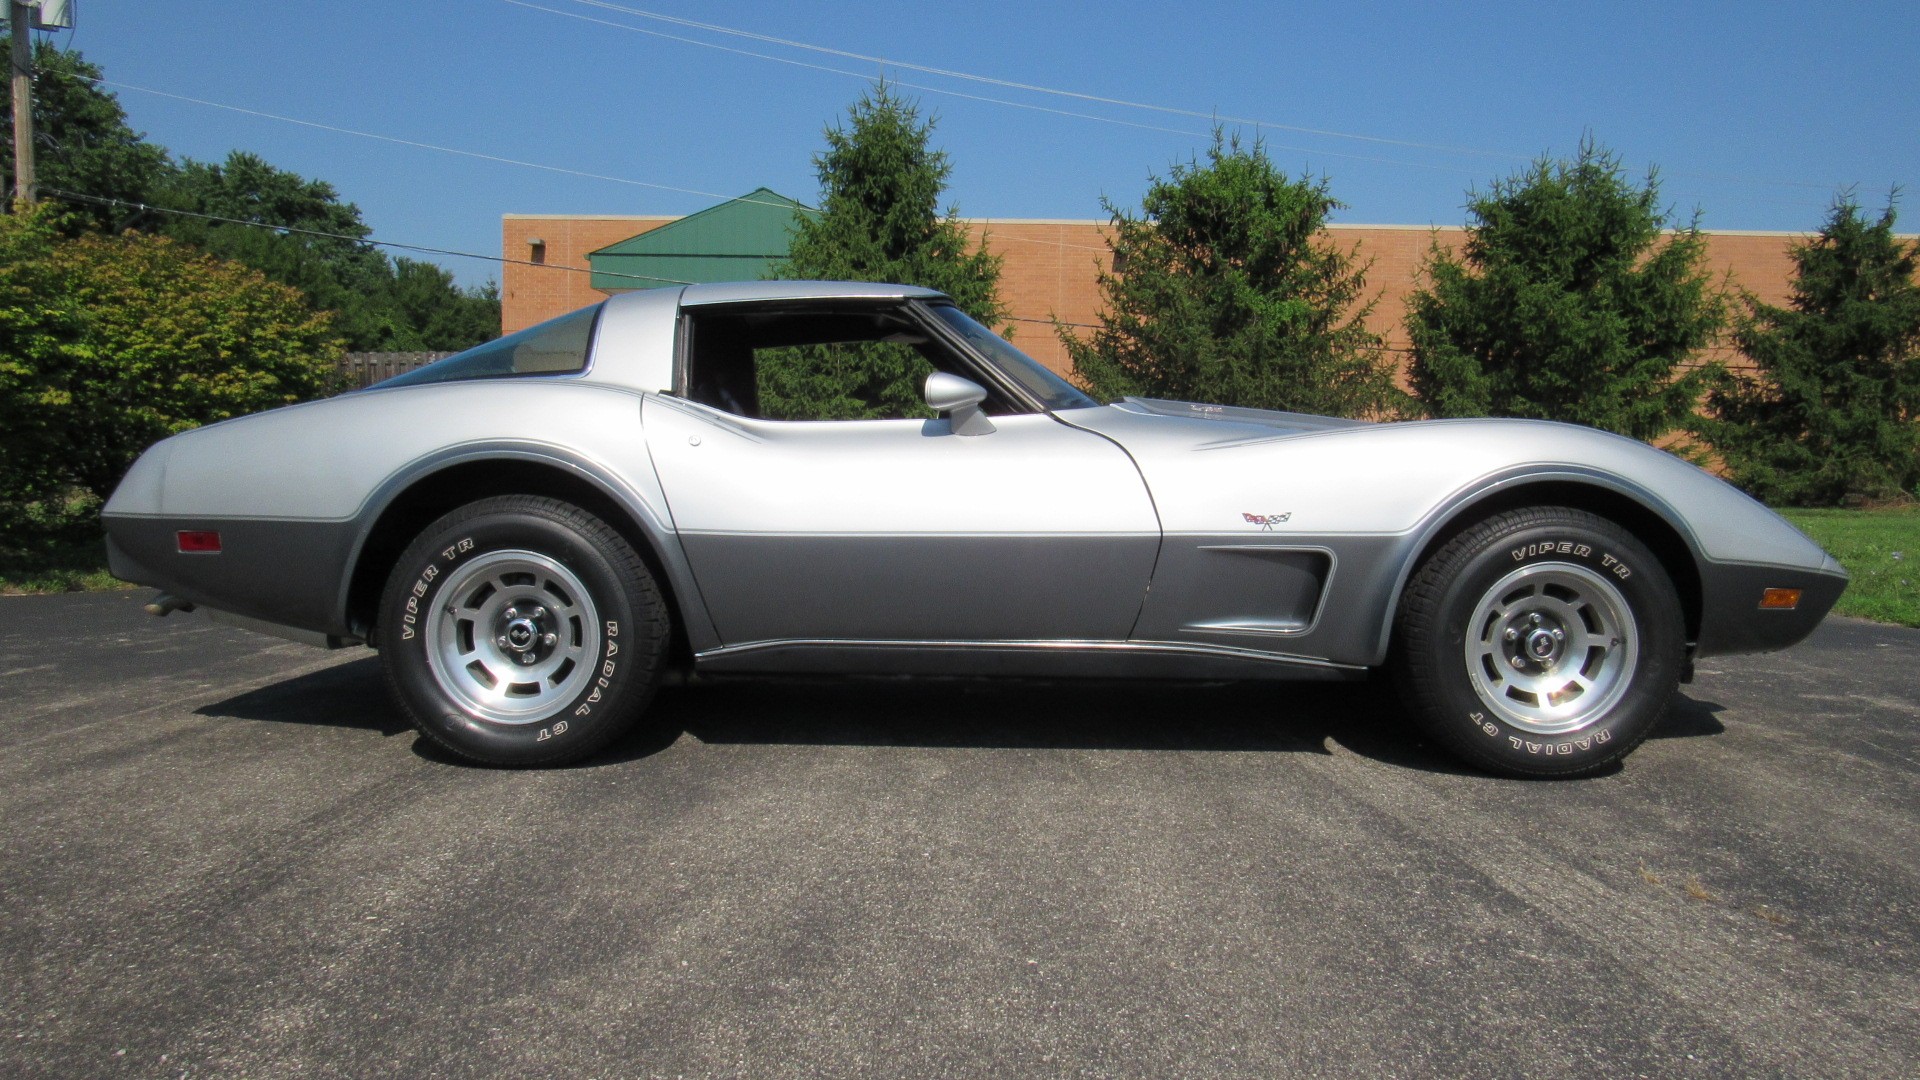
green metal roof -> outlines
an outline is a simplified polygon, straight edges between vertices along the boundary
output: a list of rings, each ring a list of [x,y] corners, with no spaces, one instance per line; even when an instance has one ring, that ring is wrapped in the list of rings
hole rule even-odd
[[[797,217],[818,212],[763,187],[745,195],[590,253],[591,287],[611,292],[681,284],[764,279],[786,254]]]

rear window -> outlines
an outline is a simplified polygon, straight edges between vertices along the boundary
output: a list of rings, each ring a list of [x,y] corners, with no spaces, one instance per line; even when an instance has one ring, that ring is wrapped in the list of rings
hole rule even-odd
[[[585,370],[594,324],[602,306],[597,304],[503,337],[374,385],[380,388],[476,379],[575,373]]]

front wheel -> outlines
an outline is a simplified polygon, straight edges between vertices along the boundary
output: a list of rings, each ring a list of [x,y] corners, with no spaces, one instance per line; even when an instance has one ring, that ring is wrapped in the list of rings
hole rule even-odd
[[[1658,725],[1677,687],[1685,649],[1683,616],[1670,578],[1646,546],[1611,521],[1572,508],[1538,507],[1504,512],[1477,524],[1452,539],[1418,568],[1407,586],[1396,620],[1394,656],[1395,678],[1418,723],[1443,746],[1470,764],[1507,775],[1567,777],[1592,773],[1624,757]]]
[[[589,756],[629,729],[651,696],[668,637],[666,608],[644,562],[620,534],[597,517],[567,503],[529,495],[489,498],[458,509],[430,525],[399,559],[384,590],[378,625],[383,666],[396,699],[423,735],[460,756],[483,763],[505,765],[556,764]]]

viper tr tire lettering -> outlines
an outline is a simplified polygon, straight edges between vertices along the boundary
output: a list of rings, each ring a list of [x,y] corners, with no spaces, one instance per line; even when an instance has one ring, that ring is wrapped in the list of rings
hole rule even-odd
[[[1590,774],[1624,757],[1655,729],[1677,689],[1685,648],[1683,616],[1668,576],[1649,548],[1612,521],[1569,507],[1533,507],[1503,512],[1463,529],[1421,564],[1410,579],[1396,616],[1390,666],[1412,717],[1438,744],[1474,765],[1511,776],[1564,777]]]
[[[616,529],[579,507],[549,498],[513,494],[462,506],[426,528],[395,564],[382,598],[382,664],[395,699],[425,738],[464,758],[494,765],[551,765],[592,755],[631,728],[651,697],[669,634],[667,609],[646,563]]]

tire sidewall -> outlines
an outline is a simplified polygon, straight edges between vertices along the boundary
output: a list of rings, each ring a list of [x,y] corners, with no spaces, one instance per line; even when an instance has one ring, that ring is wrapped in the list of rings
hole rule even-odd
[[[632,628],[639,626],[631,592],[606,552],[569,525],[528,511],[484,512],[461,521],[445,520],[429,530],[398,561],[383,598],[380,626],[393,687],[424,732],[459,753],[481,761],[511,764],[574,756],[582,743],[603,743],[612,729],[638,709],[650,688],[649,674],[636,651],[627,648]],[[428,647],[427,622],[446,600],[443,589],[461,566],[487,554],[509,550],[529,551],[556,560],[577,576],[589,594],[599,624],[600,644],[593,677],[571,698],[537,720],[510,724],[483,719],[449,698],[434,674],[435,661]]]
[[[1502,534],[1468,557],[1441,594],[1431,663],[1440,722],[1461,734],[1462,749],[1513,771],[1538,775],[1577,773],[1618,758],[1642,741],[1664,714],[1677,684],[1682,650],[1682,620],[1670,580],[1655,556],[1643,545],[1619,530],[1580,525],[1535,523]],[[1474,687],[1464,655],[1469,623],[1481,598],[1501,578],[1517,569],[1556,562],[1591,570],[1621,593],[1637,634],[1635,666],[1621,695],[1601,716],[1577,730],[1548,735],[1512,725],[1487,706]]]

